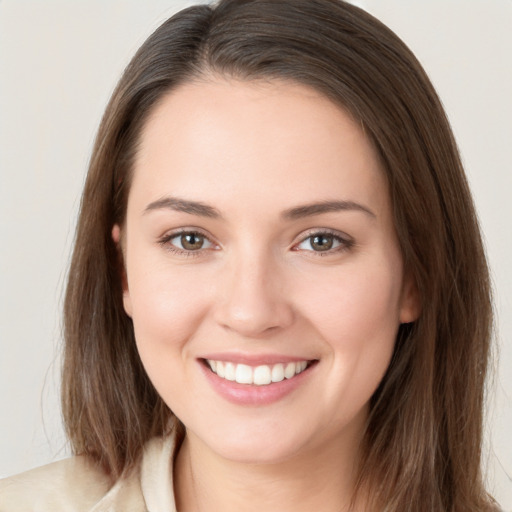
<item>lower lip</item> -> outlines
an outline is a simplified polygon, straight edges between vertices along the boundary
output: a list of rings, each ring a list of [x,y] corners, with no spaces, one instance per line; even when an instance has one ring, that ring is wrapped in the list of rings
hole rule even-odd
[[[200,362],[200,368],[214,390],[225,399],[230,402],[238,405],[255,406],[268,405],[277,402],[294,391],[298,387],[308,378],[316,365],[316,361],[303,371],[292,378],[262,386],[243,384],[221,378],[207,367],[203,362]]]

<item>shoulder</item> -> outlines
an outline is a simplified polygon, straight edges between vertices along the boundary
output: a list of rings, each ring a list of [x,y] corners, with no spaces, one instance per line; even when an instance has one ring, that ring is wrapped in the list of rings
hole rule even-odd
[[[88,510],[103,496],[107,493],[112,483],[106,474],[85,457],[78,456],[50,464],[4,479],[0,481],[0,512],[10,512],[34,510],[41,511]]]
[[[31,470],[15,476],[0,480],[0,512],[144,512],[148,510],[166,510],[170,512],[176,512],[173,489],[173,463],[178,445],[174,431],[171,435],[161,438],[152,438],[144,447],[142,460],[131,470],[114,482],[100,467],[84,456],[77,456]]]
[[[142,459],[138,465],[115,482],[99,467],[85,456],[77,456],[34,469],[5,479],[0,480],[0,512],[143,512],[149,509],[175,511],[172,468],[177,446],[175,433],[167,437],[151,439],[144,447]]]
[[[44,512],[87,512],[95,510],[99,511],[104,509],[96,506],[106,501],[110,502],[109,497],[120,482],[114,485],[111,479],[96,465],[84,456],[77,456],[72,458],[50,464],[4,479],[0,481],[0,512],[27,512],[31,511]],[[137,486],[130,485],[130,478],[123,482],[123,487],[133,488]]]

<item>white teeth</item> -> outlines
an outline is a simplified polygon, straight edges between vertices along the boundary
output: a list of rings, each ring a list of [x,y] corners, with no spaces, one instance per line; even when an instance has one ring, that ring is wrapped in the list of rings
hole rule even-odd
[[[220,377],[230,381],[236,381],[237,383],[261,386],[273,383],[280,382],[285,379],[291,379],[296,375],[302,373],[307,367],[307,361],[301,361],[286,363],[278,363],[274,365],[261,365],[254,367],[244,364],[236,364],[232,362],[226,362],[211,360],[206,360],[212,371]]]
[[[253,374],[252,369],[250,366],[242,364],[238,364],[236,368],[236,382],[242,384],[252,384],[253,380]]]
[[[235,381],[236,375],[236,369],[234,364],[229,362],[227,362],[224,367],[225,371],[225,379],[231,381]]]
[[[284,376],[288,379],[292,378],[296,373],[296,364],[294,363],[288,363],[285,368],[284,372]]]
[[[284,380],[284,368],[283,364],[276,364],[272,369],[272,382],[280,382],[280,381]]]
[[[254,384],[259,385],[267,385],[271,383],[272,379],[271,369],[268,365],[263,365],[255,368],[253,378]]]

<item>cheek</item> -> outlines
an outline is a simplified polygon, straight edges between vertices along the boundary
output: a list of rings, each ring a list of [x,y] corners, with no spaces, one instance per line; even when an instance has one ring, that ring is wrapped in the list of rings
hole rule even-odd
[[[398,327],[401,280],[400,272],[383,272],[381,268],[373,271],[371,267],[351,269],[333,276],[327,276],[324,285],[317,281],[315,286],[317,293],[310,293],[298,292],[297,296],[307,297],[302,306],[305,311],[309,311],[307,316],[333,345],[342,344],[354,344],[358,346],[365,343],[370,343],[377,338],[389,338],[389,333],[395,333]]]
[[[374,267],[367,265],[344,272],[325,281],[322,293],[310,294],[307,302],[301,303],[304,314],[326,345],[326,350],[332,355],[329,359],[330,371],[326,372],[331,380],[330,392],[325,396],[329,399],[337,400],[342,392],[345,406],[354,413],[367,402],[378,386],[389,364],[393,351],[399,324],[399,311],[401,280],[401,270],[391,267],[388,271],[379,266]],[[316,282],[318,291],[320,283]]]
[[[171,270],[160,262],[148,261],[146,265],[133,265],[132,269],[128,268],[128,291],[137,346],[145,365],[153,361],[157,367],[159,360],[163,360],[162,356],[172,354],[186,349],[186,345],[203,315],[209,301],[207,292],[195,275],[185,268]],[[140,271],[140,268],[148,268],[152,271]]]
[[[183,382],[193,377],[192,366],[183,364],[189,357],[193,339],[207,309],[207,291],[198,284],[197,276],[192,275],[185,269],[171,271],[156,264],[145,268],[152,268],[151,272],[138,273],[136,268],[129,276],[129,290],[133,313],[132,316],[137,347],[141,360],[150,380],[162,398],[178,417],[182,416],[183,411],[187,411],[188,400],[197,400],[183,392]]]
[[[312,297],[308,304],[302,305],[309,310],[308,320],[324,343],[324,348],[329,355],[325,372],[326,380],[324,389],[317,399],[331,415],[328,419],[333,425],[346,424],[364,409],[380,383],[391,361],[399,324],[399,310],[401,274],[379,270],[373,271],[368,265],[361,273],[355,268],[350,272],[329,280],[324,287],[325,292]],[[329,407],[334,403],[344,406]]]

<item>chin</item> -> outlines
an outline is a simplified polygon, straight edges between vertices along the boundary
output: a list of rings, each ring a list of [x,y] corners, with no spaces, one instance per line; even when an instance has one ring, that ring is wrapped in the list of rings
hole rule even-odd
[[[297,446],[284,446],[279,443],[270,443],[267,441],[264,443],[253,442],[248,445],[247,443],[239,444],[235,443],[227,446],[218,446],[217,453],[225,459],[242,464],[259,465],[267,465],[283,463],[292,459],[298,455],[299,451]]]
[[[268,424],[261,427],[254,425],[239,425],[235,428],[221,427],[218,435],[213,428],[202,437],[203,441],[209,448],[213,452],[225,459],[235,462],[246,464],[275,464],[287,461],[296,457],[311,444],[312,434],[307,432],[292,431],[288,426],[275,424],[270,429]]]

